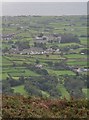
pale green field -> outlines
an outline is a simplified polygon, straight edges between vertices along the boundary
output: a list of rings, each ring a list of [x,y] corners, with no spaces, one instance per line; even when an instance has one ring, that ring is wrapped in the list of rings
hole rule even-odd
[[[75,73],[69,70],[57,70],[47,69],[49,74],[54,75],[58,75],[56,76],[62,75],[66,75],[64,74],[71,75],[75,75]]]
[[[69,58],[76,59],[74,58],[78,59],[79,57],[79,59],[83,58],[87,58],[87,55],[75,54],[68,54],[70,55],[66,55],[64,56],[68,58],[71,59]]]
[[[68,92],[65,87],[61,84],[58,84],[57,87],[59,91],[60,93],[61,91],[62,97],[60,98],[64,99],[62,98],[67,98],[65,99],[70,100],[70,96]]]
[[[89,88],[83,88],[82,90],[86,97],[87,98],[89,99]]]
[[[41,91],[43,98],[49,98],[50,97],[49,93],[46,92],[41,90]]]
[[[24,86],[25,85],[19,85],[21,86],[12,87],[13,90],[14,88],[14,93],[20,93],[21,95],[28,96],[28,93],[25,91]]]

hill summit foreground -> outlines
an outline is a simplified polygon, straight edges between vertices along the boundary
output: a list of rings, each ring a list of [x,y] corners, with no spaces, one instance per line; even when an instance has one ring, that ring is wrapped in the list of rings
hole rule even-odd
[[[37,119],[41,118],[43,119],[48,118],[48,119],[52,118],[56,119],[55,118],[63,119],[61,118],[66,118],[68,120],[75,120],[73,119],[81,120],[85,119],[88,120],[89,112],[89,101],[84,99],[76,99],[76,100],[71,98],[71,100],[69,101],[65,99],[61,100],[63,99],[48,99],[48,98],[46,99],[34,97],[28,97],[28,98],[21,96],[17,96],[3,95],[2,98],[2,120],[8,119],[12,118],[11,119],[23,118],[27,119],[25,118],[39,118]]]

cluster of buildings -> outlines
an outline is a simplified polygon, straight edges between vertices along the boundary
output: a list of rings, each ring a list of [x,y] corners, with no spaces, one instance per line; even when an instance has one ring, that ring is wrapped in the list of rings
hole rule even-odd
[[[15,33],[10,34],[2,35],[1,36],[2,40],[12,40],[14,37]]]
[[[61,51],[59,49],[55,50],[51,48],[46,48],[48,49],[44,50],[40,47],[32,47],[31,45],[31,47],[27,49],[23,49],[22,51],[19,51],[19,49],[17,45],[16,48],[12,48],[8,51],[6,52],[9,54],[29,54],[27,55],[32,54],[43,54],[56,52],[57,53]],[[47,36],[42,33],[41,34],[37,36],[34,38],[33,37],[33,42],[40,43],[46,43],[50,41],[56,42],[60,43],[61,39],[61,36],[59,36],[55,34],[49,35]],[[14,33],[6,35],[2,35],[2,40],[12,40],[17,33],[16,34]]]
[[[60,43],[61,41],[61,36],[55,33],[54,34],[50,34],[46,36],[42,34],[43,35],[39,35],[35,37],[34,42],[41,43],[45,43],[49,42],[56,43],[54,42]]]
[[[18,48],[12,48],[4,54],[15,54],[28,55],[35,55],[39,54],[37,55],[42,54],[50,54],[55,52],[56,53],[60,53],[60,50],[59,49],[55,50],[51,48],[49,48],[45,50],[43,50],[43,49],[39,47],[40,48],[36,47],[31,47],[28,49],[24,49],[21,51],[20,52]]]

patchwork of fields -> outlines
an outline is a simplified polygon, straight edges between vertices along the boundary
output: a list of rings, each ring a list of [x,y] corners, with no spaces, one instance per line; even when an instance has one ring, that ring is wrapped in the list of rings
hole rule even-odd
[[[7,80],[11,91],[16,94],[21,94],[25,96],[32,95],[36,95],[36,90],[33,94],[33,90],[37,89],[37,95],[42,94],[42,97],[52,97],[56,95],[58,98],[58,94],[60,93],[59,97],[62,98],[67,97],[65,98],[70,99],[70,96],[74,94],[76,96],[80,94],[87,98],[87,88],[86,78],[87,74],[86,69],[88,70],[88,63],[87,59],[89,55],[86,54],[85,50],[88,49],[87,46],[87,33],[86,28],[87,30],[86,21],[85,23],[86,16],[67,16],[59,17],[57,16],[53,17],[49,16],[49,17],[44,16],[38,17],[32,16],[8,17],[3,17],[3,22],[2,29],[3,27],[2,52],[2,81],[3,81],[6,88],[8,88],[7,84]],[[64,40],[68,37],[68,39],[66,40],[73,39],[78,40],[78,42],[73,41],[73,42],[67,41],[69,42],[63,42],[63,43],[59,41],[59,36],[66,38]],[[41,88],[41,84],[43,85],[42,81],[41,83],[41,77],[45,78],[42,80],[47,79],[43,76],[52,76],[47,78],[51,79],[46,81],[48,82],[46,84],[44,81],[44,87],[46,88]],[[72,80],[74,81],[70,84],[66,82],[66,78],[74,79]],[[81,83],[81,87],[78,88],[78,84],[74,88],[75,84],[75,81],[77,81],[76,83]],[[50,81],[54,75],[56,78],[54,81],[50,82]],[[7,90],[3,87],[3,92],[12,92],[8,90]],[[11,81],[19,81],[14,83],[17,85],[12,84],[13,82]],[[52,91],[52,89],[54,82],[55,84],[55,90],[54,87]],[[39,40],[35,40],[38,35]],[[73,90],[73,94],[69,91]],[[33,79],[34,82],[33,82],[29,79]],[[37,77],[37,84],[36,82],[36,78],[34,77]],[[73,86],[74,87],[72,90],[71,86]],[[46,37],[43,40],[42,37]],[[68,86],[69,84],[69,88],[68,90]],[[46,40],[47,37],[47,42]],[[23,52],[26,51],[28,52]]]

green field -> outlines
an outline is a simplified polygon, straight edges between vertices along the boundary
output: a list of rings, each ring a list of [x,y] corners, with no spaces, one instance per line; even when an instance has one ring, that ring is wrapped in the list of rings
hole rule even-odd
[[[86,39],[88,38],[80,38],[81,44],[86,45],[87,45],[88,40]]]
[[[58,84],[57,87],[59,91],[60,93],[61,91],[62,97],[61,96],[62,99],[65,98],[69,100],[70,98],[70,96],[68,92],[62,84]]]
[[[66,63],[69,65],[74,65],[83,66],[87,66],[87,61],[74,61],[70,60]]]
[[[82,59],[83,57],[83,59],[87,58],[87,55],[75,54],[68,54],[70,55],[65,55],[65,57],[66,57],[70,59],[70,58],[73,59]]]
[[[57,60],[64,59],[59,55],[54,55],[50,54],[48,58],[46,55],[35,55],[33,58],[43,59],[48,60]]]
[[[41,91],[43,98],[49,98],[50,97],[49,93],[46,92],[41,90]]]
[[[57,70],[47,69],[49,73],[49,74],[54,75],[58,75],[56,76],[62,75],[66,75],[64,74],[71,75],[75,75],[75,73],[69,70]]]
[[[32,71],[25,68],[21,68],[23,67],[19,68],[21,67],[17,68],[6,68],[8,69],[4,68],[3,67],[3,71],[4,75],[5,73],[9,74],[13,77],[25,76],[26,77],[32,76],[36,76],[40,75]]]
[[[89,88],[83,88],[82,90],[86,97],[87,98],[89,99]]]
[[[12,87],[13,90],[14,88],[14,93],[20,93],[22,95],[27,96],[29,94],[25,91],[24,86],[25,85],[19,85],[21,86]]]

